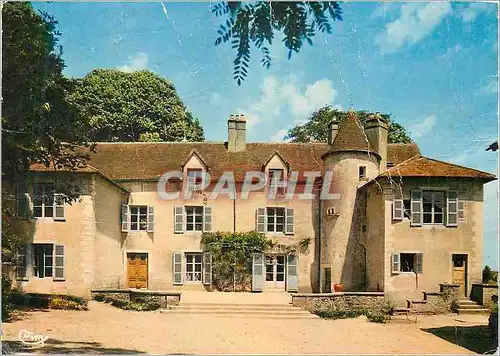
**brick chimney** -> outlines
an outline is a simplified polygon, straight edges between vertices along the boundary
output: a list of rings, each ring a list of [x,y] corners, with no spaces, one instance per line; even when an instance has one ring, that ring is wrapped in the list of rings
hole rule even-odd
[[[335,116],[330,124],[330,128],[328,136],[328,144],[331,146],[335,140],[336,137],[338,132],[339,128],[338,122],[336,117]]]
[[[235,115],[231,114],[228,123],[228,152],[235,152],[244,151],[246,147],[246,120],[243,114]]]
[[[370,115],[366,121],[365,126],[365,132],[371,144],[374,149],[381,157],[380,168],[380,172],[384,172],[387,168],[387,153],[388,131],[388,125],[385,121],[381,116],[379,112],[375,112],[377,113]]]

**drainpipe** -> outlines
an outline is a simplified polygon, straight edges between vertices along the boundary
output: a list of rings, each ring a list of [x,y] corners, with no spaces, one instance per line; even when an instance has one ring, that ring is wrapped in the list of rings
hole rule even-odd
[[[236,182],[235,185],[234,193],[233,206],[233,231],[235,234],[236,230]]]
[[[320,193],[321,189],[317,188],[316,190],[319,194],[318,195],[318,225],[318,237],[319,235],[318,241],[319,239],[318,248],[318,268],[319,288],[319,293],[322,293],[323,289],[323,284],[321,263],[322,251],[322,202],[320,198]]]

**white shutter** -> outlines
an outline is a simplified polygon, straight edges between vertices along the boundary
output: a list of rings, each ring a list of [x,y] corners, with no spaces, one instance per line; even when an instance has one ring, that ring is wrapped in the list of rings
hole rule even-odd
[[[288,255],[287,258],[287,271],[286,286],[286,290],[289,292],[297,292],[298,290],[298,259],[296,255]]]
[[[212,254],[208,252],[204,252],[203,255],[203,284],[206,285],[211,285],[212,283]]]
[[[266,231],[266,208],[258,208],[256,211],[256,231],[258,232],[265,233]]]
[[[56,280],[64,280],[65,278],[65,262],[64,249],[64,245],[55,245],[54,254],[54,267],[55,271],[53,279]]]
[[[399,221],[403,220],[404,212],[404,208],[403,199],[394,199],[393,202],[393,220],[398,221]]]
[[[28,245],[22,245],[17,249],[16,260],[16,278],[19,279],[24,280],[22,279],[27,279],[27,269],[28,249]]]
[[[448,191],[447,198],[447,216],[446,225],[449,226],[457,226],[458,224],[458,192],[456,191]]]
[[[65,214],[65,206],[64,195],[62,194],[56,193],[58,194],[54,194],[54,217],[53,219],[57,221],[63,221],[66,219]]]
[[[421,253],[417,253],[416,256],[416,273],[421,274],[423,273],[423,254]]]
[[[399,253],[394,253],[392,256],[392,267],[391,269],[393,274],[399,274],[400,270],[400,257]]]
[[[285,234],[294,234],[294,210],[291,208],[286,208],[285,211]]]
[[[264,282],[264,274],[265,276],[264,269],[264,254],[260,253],[254,253],[253,255],[252,268],[252,291],[262,291],[262,289]]]
[[[121,210],[121,231],[124,232],[128,232],[130,229],[130,217],[129,219],[130,214],[129,210],[130,210],[129,206],[125,204],[123,204]]]
[[[183,233],[184,231],[184,207],[182,206],[177,206],[175,207],[174,208],[174,233]]]
[[[27,188],[26,183],[22,182],[18,182],[16,185],[16,215],[18,218],[25,219],[29,217],[31,208],[30,205],[30,196],[28,192],[27,193]]]
[[[172,264],[173,284],[176,285],[181,285],[183,284],[182,263],[182,253],[176,252],[177,253],[173,253],[172,259],[173,265]]]
[[[208,232],[212,231],[212,207],[204,206],[203,213],[203,230],[204,232]]]
[[[154,206],[148,206],[147,209],[147,231],[150,232],[154,232],[155,228],[155,211]]]
[[[421,226],[422,224],[423,214],[422,191],[420,190],[412,190],[411,193],[411,225],[414,226]]]

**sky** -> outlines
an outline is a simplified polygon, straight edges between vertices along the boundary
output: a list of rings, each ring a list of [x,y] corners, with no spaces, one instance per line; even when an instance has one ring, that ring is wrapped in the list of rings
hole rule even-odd
[[[235,53],[229,44],[214,45],[219,25],[225,20],[210,12],[214,3],[153,2],[148,3],[34,3],[35,7],[50,12],[59,23],[67,77],[81,77],[96,68],[115,68],[127,71],[148,69],[168,79],[173,83],[186,106],[202,123],[208,141],[227,141],[227,119],[230,114],[244,113],[248,121],[247,141],[282,141],[287,130],[302,122],[314,111],[328,104],[343,110],[352,109],[388,113],[408,130],[424,156],[430,157],[498,174],[498,154],[484,149],[498,137],[498,9],[495,3],[456,3],[444,2],[402,3],[342,3],[344,21],[334,22],[331,34],[317,34],[312,46],[305,44],[300,52],[289,59],[279,36],[271,47],[272,63],[269,70],[261,66],[259,52],[253,48],[247,81],[239,87],[233,79],[232,68]],[[484,263],[498,269],[498,218],[497,201],[498,181],[485,184]]]

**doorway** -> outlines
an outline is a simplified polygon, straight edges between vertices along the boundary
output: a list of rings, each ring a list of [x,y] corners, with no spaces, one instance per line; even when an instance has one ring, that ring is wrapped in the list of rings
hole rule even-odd
[[[265,255],[265,282],[264,286],[266,289],[270,289],[285,290],[286,255]]]
[[[134,288],[139,289],[148,288],[148,253],[127,253],[127,278],[128,288]]]
[[[452,254],[452,283],[460,285],[459,292],[461,296],[467,296],[467,254]]]

